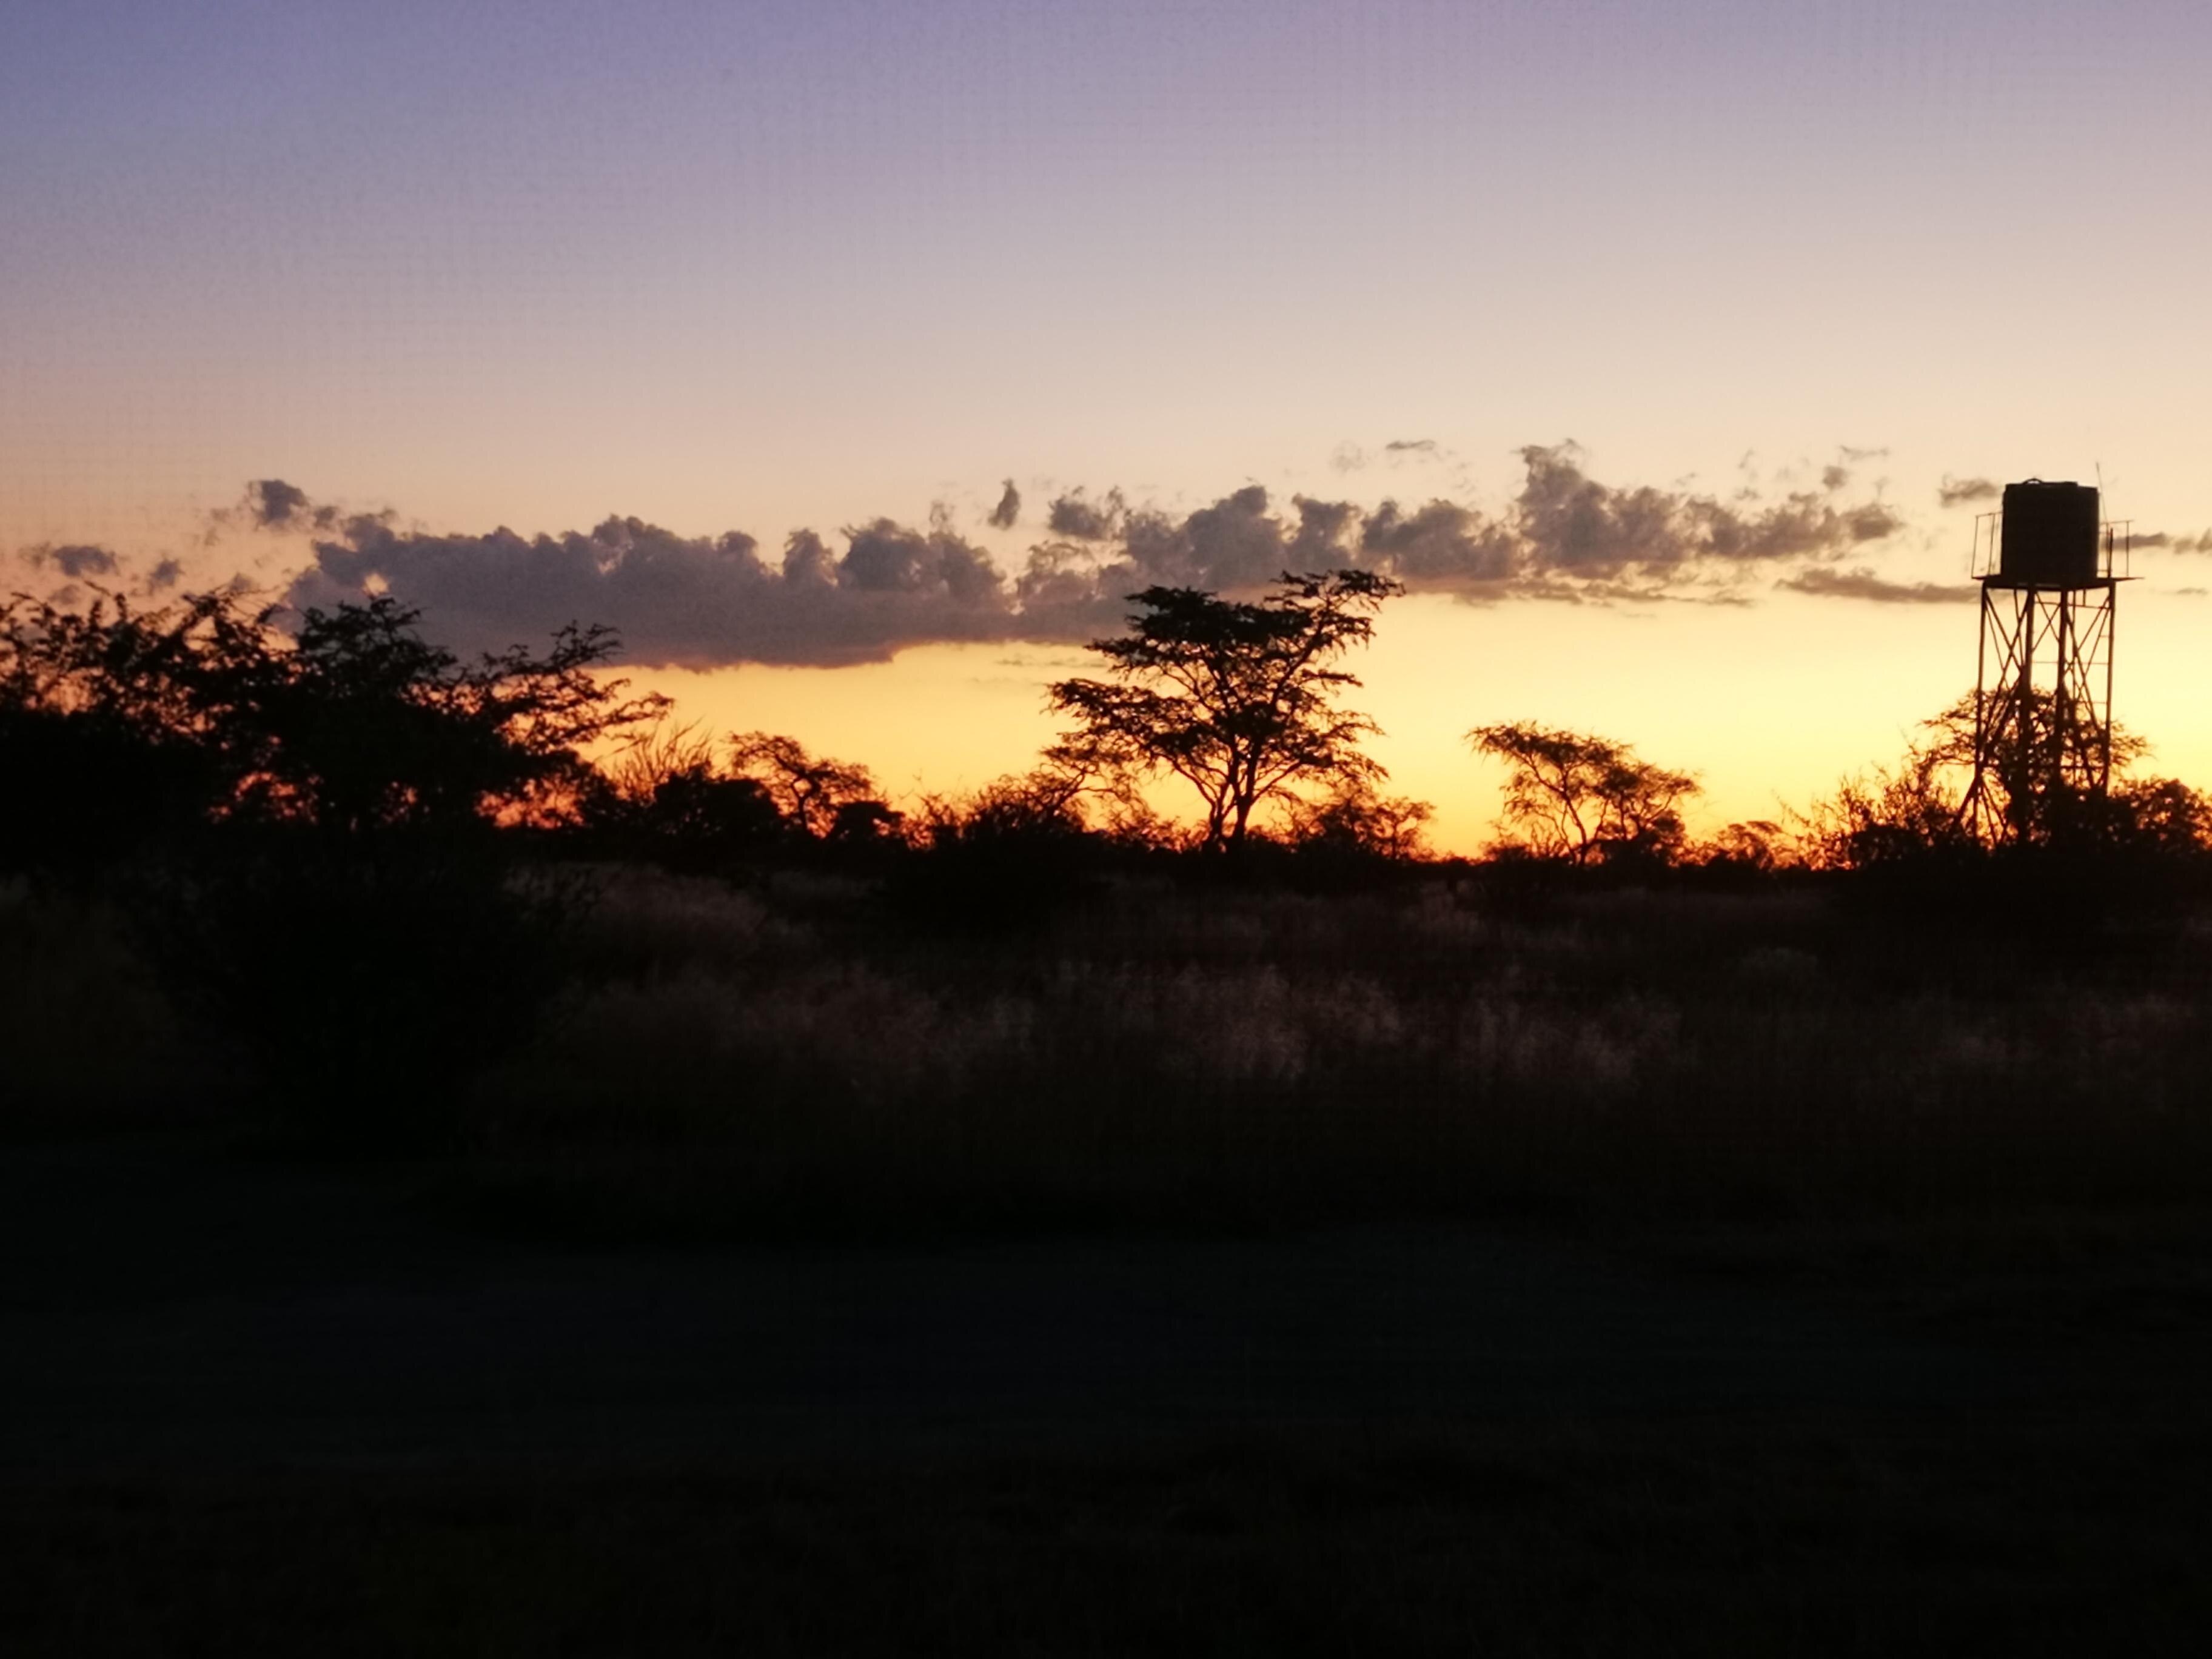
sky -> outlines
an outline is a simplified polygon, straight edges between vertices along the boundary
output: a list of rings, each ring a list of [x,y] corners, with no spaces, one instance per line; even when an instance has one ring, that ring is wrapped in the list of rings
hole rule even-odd
[[[1358,667],[1396,788],[1437,802],[1436,840],[1469,851],[1485,836],[1498,783],[1461,741],[1473,724],[1522,718],[1605,732],[1705,781],[1705,821],[1769,816],[1875,761],[1972,682],[1976,621],[1965,582],[1978,480],[2098,479],[2147,541],[2122,604],[2116,710],[2167,770],[2212,785],[2208,447],[2211,8],[2160,0],[1697,0],[1467,4],[1416,0],[959,0],[726,3],[0,3],[0,559],[11,587],[87,575],[161,593],[243,576],[305,602],[387,586],[461,645],[537,637],[580,609],[623,630],[635,673],[712,726],[770,727],[872,767],[890,788],[961,789],[1024,765],[1052,730],[1041,690],[1115,624],[1129,577],[1236,587],[1283,556],[1373,564],[1408,581]]]

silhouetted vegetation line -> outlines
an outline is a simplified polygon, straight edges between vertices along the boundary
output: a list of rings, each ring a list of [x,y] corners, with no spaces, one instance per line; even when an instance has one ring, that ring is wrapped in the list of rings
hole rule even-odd
[[[441,1104],[483,1060],[526,1036],[530,1012],[561,975],[554,943],[574,899],[568,883],[520,868],[527,831],[579,823],[605,786],[580,749],[659,710],[594,674],[613,647],[601,629],[566,629],[543,656],[518,648],[467,665],[420,639],[413,615],[386,599],[303,616],[289,635],[236,598],[213,594],[148,614],[104,598],[80,613],[20,600],[0,614],[0,769],[24,781],[6,815],[5,847],[17,869],[65,888],[105,879],[178,1002],[260,1060],[276,1102],[348,1134],[404,1139],[438,1124]]]
[[[1420,845],[1423,805],[1386,796],[1340,667],[1391,586],[1343,572],[1286,577],[1253,602],[1167,588],[1134,595],[1129,634],[1093,646],[1110,672],[1049,688],[1074,724],[1026,775],[895,807],[865,770],[773,733],[702,734],[607,674],[613,640],[588,628],[465,664],[428,642],[390,599],[287,618],[218,594],[143,613],[104,598],[75,611],[18,599],[0,614],[0,920],[17,994],[1,1028],[34,1096],[16,1122],[227,1095],[341,1146],[457,1154],[515,1201],[594,1206],[612,1224],[714,1230],[1063,1215],[1249,1218],[1522,1202],[1791,1206],[2202,1194],[2212,1175],[2209,1103],[2207,805],[2174,780],[2138,780],[2064,810],[1999,815],[2005,839],[1977,841],[1959,810],[1971,704],[1939,715],[1906,759],[1780,823],[1735,823],[1701,842],[1682,817],[1697,782],[1612,740],[1523,721],[1478,726],[1470,738],[1505,775],[1503,840],[1482,861],[1433,859]],[[1164,820],[1147,785],[1179,777],[1200,802],[1200,823]]]

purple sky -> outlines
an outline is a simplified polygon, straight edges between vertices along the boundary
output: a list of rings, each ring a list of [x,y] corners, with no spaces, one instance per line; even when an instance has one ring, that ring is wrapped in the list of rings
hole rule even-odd
[[[1942,475],[2091,477],[2102,465],[2118,510],[2178,535],[2212,526],[2203,465],[2212,337],[2203,316],[2212,8],[2186,3],[1051,3],[1049,0],[764,4],[50,4],[0,3],[0,546],[99,540],[150,549],[258,477],[445,531],[562,532],[634,514],[690,537],[744,528],[772,553],[792,528],[925,519],[936,501],[1015,570],[1035,524],[994,539],[976,526],[1011,476],[1034,505],[1077,483],[1188,511],[1237,489],[1462,499],[1496,513],[1522,484],[1521,447],[1577,438],[1607,480],[1729,494],[1747,451],[1770,492],[1859,446],[1910,523],[1876,562],[1896,580],[1956,580],[1956,521],[1934,505]],[[1812,617],[1856,616],[1851,600],[1788,600]]]

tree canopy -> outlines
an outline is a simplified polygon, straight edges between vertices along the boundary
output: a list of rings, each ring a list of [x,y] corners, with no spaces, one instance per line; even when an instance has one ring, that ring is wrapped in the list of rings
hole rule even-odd
[[[1477,726],[1466,735],[1476,751],[1502,760],[1509,769],[1501,813],[1508,845],[1537,855],[1587,864],[1631,856],[1673,860],[1686,838],[1680,805],[1700,789],[1694,777],[1644,761],[1626,743],[1527,722]]]
[[[1090,646],[1105,662],[1109,678],[1068,678],[1050,685],[1049,706],[1077,721],[1049,753],[1052,763],[1085,775],[1149,776],[1164,771],[1185,780],[1201,799],[1205,846],[1218,849],[1242,844],[1262,805],[1291,798],[1301,783],[1370,784],[1386,774],[1358,744],[1379,730],[1370,717],[1337,707],[1338,694],[1360,682],[1333,663],[1370,637],[1373,616],[1385,599],[1403,591],[1396,582],[1367,571],[1346,570],[1284,575],[1257,600],[1231,600],[1204,590],[1155,586],[1131,596],[1130,632]]]
[[[0,726],[11,774],[41,811],[66,811],[69,801],[138,805],[137,833],[194,823],[256,823],[350,832],[558,819],[597,781],[582,750],[659,710],[660,698],[625,698],[623,684],[595,674],[616,647],[607,629],[569,626],[540,655],[519,646],[468,664],[419,635],[417,614],[386,596],[303,614],[289,635],[276,626],[276,612],[222,592],[143,612],[103,596],[80,611],[20,599],[0,609]]]

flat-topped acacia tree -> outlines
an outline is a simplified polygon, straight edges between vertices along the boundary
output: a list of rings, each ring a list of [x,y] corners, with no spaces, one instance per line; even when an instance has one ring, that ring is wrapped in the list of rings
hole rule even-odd
[[[1078,722],[1048,753],[1054,764],[1085,774],[1140,779],[1166,771],[1188,781],[1202,799],[1206,848],[1231,849],[1244,842],[1255,810],[1304,783],[1370,783],[1386,774],[1358,744],[1380,730],[1369,716],[1337,707],[1337,695],[1359,680],[1334,665],[1350,647],[1368,642],[1376,611],[1402,586],[1370,571],[1341,570],[1283,575],[1257,600],[1231,600],[1205,590],[1154,586],[1133,595],[1128,634],[1089,645],[1106,662],[1108,679],[1070,678],[1049,686],[1049,705]]]
[[[1475,727],[1465,735],[1477,753],[1500,759],[1508,766],[1502,817],[1507,848],[1583,865],[1628,857],[1671,863],[1679,856],[1687,839],[1680,807],[1700,791],[1696,778],[1644,761],[1626,743],[1530,722],[1513,722]]]

